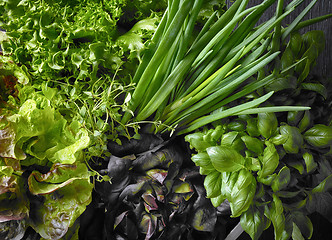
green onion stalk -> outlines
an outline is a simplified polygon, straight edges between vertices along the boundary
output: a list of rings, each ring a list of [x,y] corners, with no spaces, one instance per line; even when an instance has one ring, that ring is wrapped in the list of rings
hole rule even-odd
[[[323,20],[332,16],[328,15],[307,21],[301,21],[317,1],[312,1],[297,17],[293,22],[286,27],[282,27],[282,20],[294,10],[304,0],[294,0],[285,5],[283,0],[279,0],[276,5],[275,14],[263,23],[259,23],[261,16],[277,1],[273,0],[266,0],[256,6],[248,7],[248,0],[236,0],[219,19],[214,13],[200,29],[199,33],[195,35],[196,22],[203,0],[169,0],[169,5],[133,78],[133,82],[136,86],[128,103],[128,110],[123,116],[121,122],[128,125],[137,122],[158,122],[162,124],[154,124],[150,131],[157,133],[173,132],[177,135],[186,134],[217,120],[231,116],[245,114],[254,114],[262,112],[297,111],[307,110],[309,107],[293,106],[258,107],[272,96],[273,92],[269,92],[245,102],[240,100],[259,89],[275,81],[280,73],[280,67],[278,62],[281,42],[292,33],[300,28]],[[261,79],[255,75],[268,64],[274,64],[274,70]],[[233,105],[236,101],[241,103]]]

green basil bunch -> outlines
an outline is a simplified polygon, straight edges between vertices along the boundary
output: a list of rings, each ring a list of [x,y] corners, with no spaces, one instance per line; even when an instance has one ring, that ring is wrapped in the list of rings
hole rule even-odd
[[[206,129],[202,131],[187,135],[185,139],[196,152],[192,157],[192,161],[200,168],[200,174],[206,175],[204,183],[207,195],[216,208],[227,199],[231,206],[232,217],[239,217],[243,229],[254,239],[258,239],[264,230],[273,222],[275,239],[287,239],[296,234],[301,234],[306,238],[310,238],[313,232],[313,226],[307,215],[324,208],[314,201],[325,197],[332,188],[332,172],[327,171],[325,165],[329,165],[328,160],[328,153],[332,146],[332,127],[322,124],[310,125],[309,112],[305,112],[296,126],[290,125],[291,121],[279,122],[275,113],[261,113],[256,116],[248,115],[243,115],[210,129]]]

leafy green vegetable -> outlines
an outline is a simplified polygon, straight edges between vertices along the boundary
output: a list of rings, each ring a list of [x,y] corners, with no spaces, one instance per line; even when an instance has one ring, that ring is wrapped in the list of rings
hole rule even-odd
[[[153,130],[157,132],[164,132],[170,130],[172,134],[175,128],[181,129],[177,134],[185,134],[219,119],[239,114],[249,109],[254,113],[262,112],[255,108],[270,97],[272,92],[268,93],[250,101],[231,108],[226,105],[231,102],[245,96],[258,88],[257,85],[264,86],[277,77],[272,74],[261,80],[259,84],[243,87],[242,83],[278,56],[278,52],[267,52],[267,44],[260,44],[259,42],[270,38],[269,31],[276,27],[284,17],[292,11],[292,7],[285,7],[285,12],[257,28],[253,28],[263,12],[271,5],[273,1],[266,1],[259,5],[245,10],[246,2],[237,1],[214,23],[210,26],[206,25],[192,43],[186,36],[190,36],[202,1],[195,2],[185,1],[179,7],[177,12],[166,12],[153,38],[155,42],[146,54],[136,72],[133,81],[138,84],[131,96],[128,107],[132,111],[124,113],[121,123],[126,124],[131,121],[143,122],[151,118],[157,122],[161,120],[162,124]],[[178,1],[174,1],[170,7],[177,6]],[[192,12],[186,21],[186,12]],[[284,107],[284,112],[291,108]],[[183,35],[181,29],[185,29]],[[268,110],[274,111],[273,107]]]
[[[75,221],[84,211],[86,207],[91,201],[91,193],[93,186],[87,177],[80,180],[78,179],[54,192],[48,194],[44,196],[42,201],[38,202],[34,202],[34,205],[31,210],[35,213],[30,219],[32,227],[45,239],[61,239],[67,232],[69,227],[73,225]]]
[[[211,160],[211,162],[215,169],[220,172],[225,172],[223,171],[230,172],[237,171],[244,167],[244,164],[245,160],[238,152],[227,146],[213,146],[215,147],[210,147],[206,149],[206,151],[209,156]]]
[[[50,106],[37,106],[38,103],[42,105],[47,101],[37,102],[31,99],[29,99],[23,103],[17,114],[7,117],[9,122],[13,123],[15,134],[16,132],[15,140],[17,148],[22,149],[27,153],[41,161],[47,160],[53,162],[59,162],[65,164],[71,164],[75,162],[79,156],[78,153],[85,148],[88,147],[89,139],[87,132],[82,127],[80,130],[80,124],[77,122],[72,122],[68,127],[66,120],[60,115]]]
[[[307,142],[315,147],[324,148],[322,147],[327,147],[332,145],[332,127],[320,124],[318,124],[313,127],[305,132],[304,137]]]

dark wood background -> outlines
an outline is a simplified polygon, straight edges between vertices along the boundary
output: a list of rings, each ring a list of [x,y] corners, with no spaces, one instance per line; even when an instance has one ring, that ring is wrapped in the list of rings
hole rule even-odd
[[[326,20],[308,27],[301,30],[301,34],[302,33],[312,30],[320,30],[324,32],[326,40],[325,48],[324,52],[320,55],[316,65],[311,72],[320,76],[332,77],[332,17]],[[332,13],[332,0],[318,0],[314,6],[304,19],[314,18],[319,16]],[[287,17],[283,22],[285,26],[290,23],[295,19],[298,14],[312,1],[310,0],[304,0],[304,2]],[[267,13],[261,17],[263,21],[270,17],[274,14],[275,7],[271,7]],[[248,5],[254,5],[258,4],[262,2],[262,0],[250,0]],[[292,1],[289,0],[284,0],[285,5],[286,4]],[[227,4],[229,5],[231,1],[227,0]]]

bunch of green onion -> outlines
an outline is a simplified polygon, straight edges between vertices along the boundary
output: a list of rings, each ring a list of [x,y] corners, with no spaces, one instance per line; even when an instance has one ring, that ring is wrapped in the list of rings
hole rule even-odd
[[[268,21],[258,24],[262,15],[276,0],[265,0],[261,4],[248,8],[248,0],[236,0],[226,12],[219,18],[215,14],[210,17],[196,35],[195,32],[195,23],[203,0],[169,0],[169,6],[162,19],[152,39],[152,43],[146,51],[133,79],[136,87],[128,102],[128,110],[122,118],[122,124],[130,124],[130,122],[161,122],[153,130],[160,133],[173,129],[177,135],[188,133],[217,120],[234,115],[253,114],[263,112],[294,111],[307,110],[307,107],[284,106],[260,107],[274,92],[270,92],[231,107],[229,105],[265,86],[277,79],[280,72],[277,65],[281,42],[294,31],[328,17],[328,16],[301,22],[306,13],[310,10],[317,0],[312,1],[298,16],[294,21],[285,28],[282,27],[282,20],[294,10],[304,0],[294,0],[285,6],[282,0],[277,1],[275,13]],[[253,76],[261,69],[268,64],[274,64],[274,71],[261,79]]]

